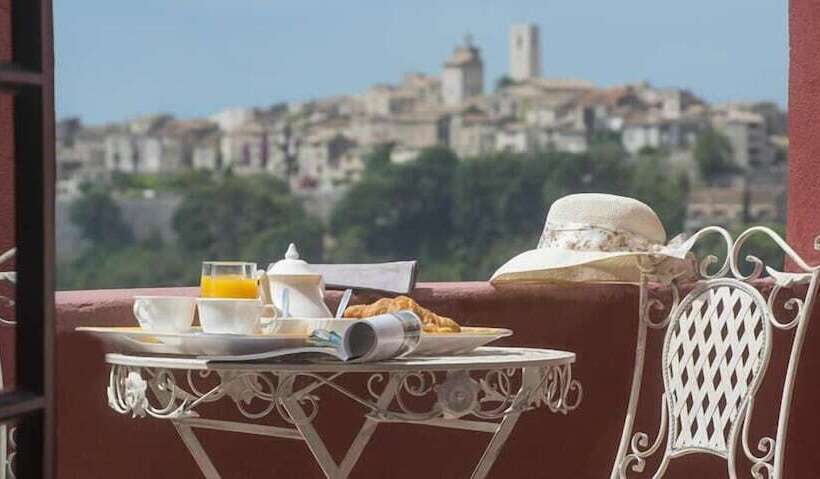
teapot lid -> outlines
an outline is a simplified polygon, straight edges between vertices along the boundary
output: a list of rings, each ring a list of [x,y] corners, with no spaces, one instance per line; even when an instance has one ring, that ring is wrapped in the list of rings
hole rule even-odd
[[[291,242],[286,252],[284,258],[268,266],[267,273],[271,275],[292,276],[296,275],[301,276],[321,276],[321,274],[313,270],[307,262],[301,259],[298,251],[294,243]]]

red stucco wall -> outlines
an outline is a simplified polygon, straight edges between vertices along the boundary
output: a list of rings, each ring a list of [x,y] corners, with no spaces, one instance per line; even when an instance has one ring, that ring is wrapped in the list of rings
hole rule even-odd
[[[516,335],[497,344],[565,349],[578,353],[573,375],[582,381],[585,396],[578,410],[564,417],[541,409],[524,414],[499,457],[490,477],[599,479],[607,476],[616,450],[628,398],[636,335],[637,287],[587,284],[583,288],[559,286],[520,286],[497,291],[486,283],[421,284],[413,295],[422,304],[469,325],[510,327]],[[106,371],[102,347],[95,339],[72,331],[78,325],[133,325],[130,297],[140,291],[58,292],[58,464],[61,478],[197,478],[196,466],[169,423],[153,419],[134,419],[116,414],[105,406]],[[488,438],[480,433],[425,428],[409,425],[381,426],[351,477],[404,479],[468,477]],[[230,433],[205,431],[199,436],[225,478],[256,477],[322,478],[322,474],[304,444],[293,440],[251,437]],[[820,467],[818,448],[820,385],[813,376],[820,366],[820,317],[815,310],[799,372],[786,457],[786,478],[813,478]],[[316,427],[326,434],[331,451],[344,451],[361,423],[363,410],[331,393],[323,392]],[[782,382],[787,334],[780,334],[770,363],[770,371],[758,397],[751,444],[775,430],[778,390]],[[660,333],[650,334],[646,386],[637,423],[654,438],[658,423]],[[665,479],[725,477],[725,464],[714,457],[688,456],[673,462]],[[207,409],[211,417],[232,418],[237,414],[228,400]],[[196,287],[171,290],[155,290],[150,293],[197,295]],[[738,461],[741,474],[749,470],[746,459]],[[331,308],[335,308],[337,293],[328,298]],[[359,296],[354,302],[374,299]]]
[[[11,94],[0,92],[0,253],[4,252],[14,245],[14,187],[13,150],[12,99]],[[14,329],[6,326],[0,326],[0,346],[3,352],[3,375],[6,388],[13,384],[14,377]],[[9,0],[0,0],[0,61],[8,61],[11,57],[11,41]],[[7,318],[14,313],[8,308],[0,305],[0,316]],[[8,288],[0,290],[0,294],[10,292]]]
[[[788,240],[805,259],[813,263],[820,261],[820,252],[813,250],[813,239],[820,234],[820,54],[820,0],[791,0],[789,18],[790,40],[789,95],[789,157]]]
[[[11,98],[9,94],[0,92],[0,252],[5,251],[14,244],[13,233],[14,224],[13,219],[13,162],[12,117]],[[7,61],[11,58],[10,37],[9,0],[0,0],[0,61]]]

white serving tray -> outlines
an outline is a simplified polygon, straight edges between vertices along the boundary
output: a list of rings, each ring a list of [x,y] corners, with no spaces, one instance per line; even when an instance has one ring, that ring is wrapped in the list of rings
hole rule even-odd
[[[239,335],[203,333],[200,328],[193,328],[191,332],[181,333],[162,333],[147,331],[137,327],[77,327],[77,331],[88,332],[100,338],[111,348],[119,352],[149,354],[167,354],[202,357],[257,354],[280,349],[297,348],[305,346],[306,334]],[[413,354],[418,356],[449,355],[465,353],[496,340],[513,334],[512,330],[501,328],[483,328],[463,327],[460,333],[450,333],[423,334],[420,343]]]

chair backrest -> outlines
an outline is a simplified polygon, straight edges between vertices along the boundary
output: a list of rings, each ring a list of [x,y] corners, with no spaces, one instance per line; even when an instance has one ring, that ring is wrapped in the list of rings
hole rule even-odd
[[[709,273],[709,267],[716,263],[716,258],[710,255],[700,265],[700,278],[681,300],[676,279],[656,277],[651,269],[644,271],[641,284],[638,338],[632,388],[623,432],[611,478],[623,478],[643,472],[648,458],[660,456],[659,466],[652,477],[662,477],[671,460],[687,454],[700,453],[712,454],[727,459],[728,477],[736,478],[736,459],[739,446],[749,463],[753,477],[781,478],[784,445],[795,375],[818,282],[820,267],[809,267],[776,233],[765,227],[754,227],[742,233],[735,243],[723,228],[709,227],[695,234],[692,243],[709,234],[719,234],[726,244],[727,257],[717,272]],[[750,448],[749,428],[756,394],[767,371],[774,335],[778,330],[795,330],[781,394],[777,428],[773,437],[763,437]],[[653,441],[647,433],[634,431],[634,420],[638,405],[644,368],[647,333],[651,329],[666,330],[660,364],[665,389],[660,400],[660,427]],[[738,255],[746,240],[752,235],[765,235],[777,244],[802,272],[784,273],[765,266],[762,260],[750,255],[744,260],[754,267],[750,274],[741,274]],[[669,283],[672,290],[672,305],[666,307],[659,299],[649,299],[648,286],[651,279]],[[765,269],[775,283],[766,298],[750,283],[760,277]],[[797,284],[809,284],[805,295],[782,298],[784,289]],[[786,322],[780,322],[775,312],[782,308],[792,317]],[[653,312],[661,309],[669,313],[659,320]],[[798,289],[787,289],[793,295]]]

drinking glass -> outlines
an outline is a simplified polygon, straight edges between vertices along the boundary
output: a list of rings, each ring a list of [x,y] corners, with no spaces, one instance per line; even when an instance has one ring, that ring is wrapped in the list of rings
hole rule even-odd
[[[256,274],[257,268],[256,263],[246,262],[211,261],[202,262],[201,289],[201,296],[205,298],[258,298],[258,292]]]

